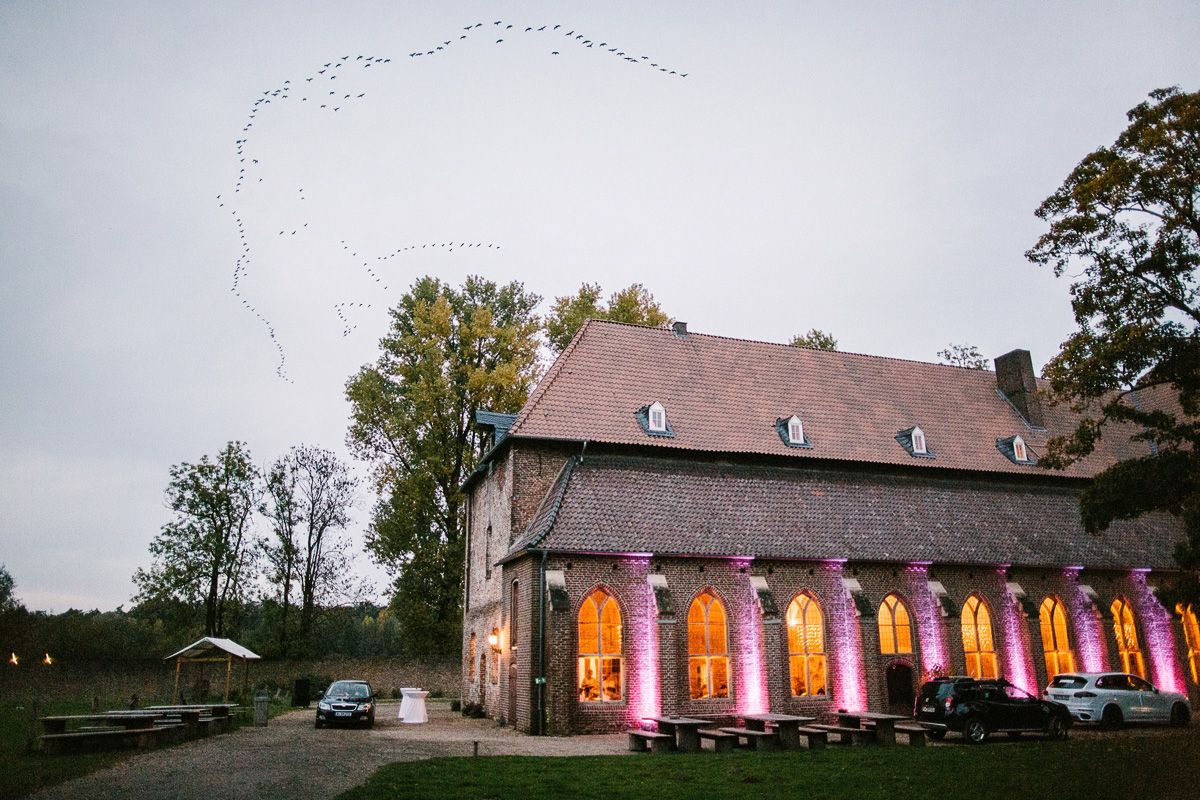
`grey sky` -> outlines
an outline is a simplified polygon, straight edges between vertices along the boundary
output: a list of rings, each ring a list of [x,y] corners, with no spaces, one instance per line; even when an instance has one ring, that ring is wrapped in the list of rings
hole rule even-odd
[[[168,467],[243,438],[261,463],[302,441],[344,451],[344,381],[374,354],[387,306],[421,273],[458,283],[469,273],[522,282],[548,299],[597,280],[609,291],[639,280],[694,330],[771,341],[818,326],[836,334],[842,349],[930,360],[949,341],[977,343],[988,356],[1025,346],[1043,363],[1072,328],[1066,285],[1026,263],[1022,255],[1043,228],[1031,212],[1085,153],[1117,136],[1128,109],[1160,85],[1200,89],[1200,17],[1193,2],[1128,4],[815,4],[575,3],[453,4],[37,3],[8,1],[0,10],[0,553],[28,606],[114,608],[132,595],[131,575],[166,517],[161,498]],[[277,353],[264,328],[229,291],[241,241],[229,210],[238,207],[253,255],[238,289],[273,323],[293,384],[275,377]],[[286,82],[293,95],[258,112],[240,165],[234,147],[253,100]],[[569,28],[689,75],[683,80],[562,36]],[[404,253],[385,262],[374,259],[406,246],[450,240],[502,246]],[[372,304],[348,314],[357,329],[346,337],[333,305],[343,302]],[[351,57],[336,80],[303,80],[344,54]],[[354,65],[358,54],[393,59],[366,69]],[[249,169],[242,193],[230,194],[241,165]],[[433,57],[407,58],[447,41],[453,44]],[[356,531],[365,524],[371,497],[363,494]],[[385,292],[360,265],[365,259],[389,287]]]

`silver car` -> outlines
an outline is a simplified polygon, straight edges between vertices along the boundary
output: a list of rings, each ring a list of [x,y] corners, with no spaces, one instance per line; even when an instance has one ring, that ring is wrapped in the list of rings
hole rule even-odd
[[[1074,720],[1082,722],[1098,722],[1103,728],[1114,729],[1126,723],[1168,723],[1179,726],[1187,726],[1190,720],[1190,710],[1187,697],[1181,693],[1161,691],[1139,676],[1121,672],[1073,672],[1057,675],[1044,692],[1045,698],[1066,704]]]

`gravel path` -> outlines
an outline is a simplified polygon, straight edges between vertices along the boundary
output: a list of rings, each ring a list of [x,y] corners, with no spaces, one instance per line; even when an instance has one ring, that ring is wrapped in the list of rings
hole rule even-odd
[[[445,703],[430,703],[428,724],[408,726],[397,721],[398,705],[381,705],[374,730],[313,729],[313,711],[295,711],[272,719],[267,729],[245,726],[238,731],[133,756],[108,769],[60,784],[33,796],[38,800],[64,800],[85,797],[97,800],[212,800],[329,798],[363,782],[376,768],[390,762],[472,754],[472,741],[479,741],[480,755],[527,755],[560,756],[626,753],[626,738],[623,734],[567,737],[533,737],[495,726],[493,721],[467,719],[450,711]]]

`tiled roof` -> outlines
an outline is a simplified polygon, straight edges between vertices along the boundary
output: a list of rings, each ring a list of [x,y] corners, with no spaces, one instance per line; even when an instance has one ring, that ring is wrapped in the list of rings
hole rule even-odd
[[[798,347],[593,320],[586,323],[534,391],[509,432],[514,437],[580,440],[700,451],[779,455],[799,459],[825,459],[905,465],[922,470],[960,469],[1019,474],[1042,472],[1033,466],[1013,463],[996,447],[997,440],[1021,435],[1035,459],[1042,454],[1049,436],[1071,431],[1077,419],[1065,406],[1045,407],[1046,430],[1032,429],[997,388],[995,373],[928,363]],[[1058,474],[1088,478],[1117,460],[1149,454],[1147,444],[1129,441],[1127,432],[1109,428],[1093,455]],[[637,410],[657,400],[665,405],[673,437],[649,437],[636,420]],[[777,419],[800,415],[811,448],[788,447],[775,429]],[[896,440],[896,434],[915,425],[922,427],[934,458],[915,458]]]
[[[1116,523],[1100,535],[1084,532],[1080,520],[1076,485],[912,473],[874,474],[856,470],[817,469],[799,462],[793,467],[718,464],[690,459],[589,454],[585,461],[565,470],[547,498],[555,514],[538,513],[536,537],[524,536],[515,543],[509,557],[530,546],[565,552],[616,553],[643,552],[666,555],[901,561],[1028,566],[1082,566],[1090,568],[1174,568],[1173,547],[1184,535],[1176,519],[1158,514]]]

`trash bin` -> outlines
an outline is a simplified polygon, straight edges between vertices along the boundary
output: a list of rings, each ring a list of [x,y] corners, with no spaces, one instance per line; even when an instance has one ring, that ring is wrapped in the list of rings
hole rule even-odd
[[[268,708],[269,698],[267,694],[263,693],[258,693],[254,699],[254,723],[256,727],[266,727],[268,724]]]
[[[311,701],[311,683],[309,679],[305,678],[294,680],[292,699],[292,706],[307,708]]]

